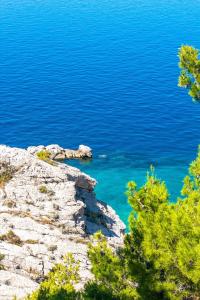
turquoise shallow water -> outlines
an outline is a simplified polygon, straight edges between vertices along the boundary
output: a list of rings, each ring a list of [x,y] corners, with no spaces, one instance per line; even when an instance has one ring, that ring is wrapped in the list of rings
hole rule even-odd
[[[124,155],[117,155],[115,156],[94,158],[94,160],[89,162],[78,161],[70,161],[69,163],[74,166],[79,168],[93,177],[97,179],[98,183],[96,189],[97,197],[106,202],[114,208],[120,216],[127,226],[128,224],[128,218],[131,208],[127,202],[127,198],[125,194],[127,182],[134,179],[140,187],[143,183],[144,184],[147,172],[151,164],[141,158],[140,160],[133,156],[129,155],[128,157]],[[154,162],[157,177],[163,180],[165,180],[170,193],[170,201],[175,202],[180,193],[184,176],[187,174],[187,168],[184,161],[179,163],[171,161],[171,165],[168,161],[168,164],[161,162],[156,166]]]
[[[72,162],[99,180],[96,190],[98,197],[112,205],[123,219],[126,220],[129,210],[124,193],[127,181],[133,179],[142,184],[146,171],[151,164],[155,165],[158,176],[166,180],[172,197],[172,202],[176,199],[189,163],[195,156],[200,139],[200,105],[194,104],[184,91],[177,87],[177,78],[179,73],[177,51],[182,44],[187,43],[200,48],[200,23],[199,19],[200,1],[172,0],[167,1],[149,0],[86,0],[82,1],[78,0],[0,0],[0,143],[14,146],[25,147],[31,145],[57,143],[66,148],[75,148],[80,144],[86,144],[94,150],[94,161],[88,165]],[[105,154],[106,158],[98,157]]]

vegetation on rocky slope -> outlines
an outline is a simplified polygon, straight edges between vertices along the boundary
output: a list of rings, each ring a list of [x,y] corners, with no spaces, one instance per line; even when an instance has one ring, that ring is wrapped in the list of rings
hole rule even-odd
[[[158,179],[152,170],[147,176],[146,182],[143,187],[138,188],[135,182],[129,182],[127,194],[129,202],[133,210],[129,218],[130,232],[126,236],[124,242],[124,247],[116,252],[109,247],[103,235],[99,232],[94,236],[93,241],[89,246],[88,256],[92,264],[92,271],[95,279],[87,283],[82,293],[76,293],[73,287],[72,281],[70,276],[73,276],[74,281],[78,280],[77,266],[73,269],[73,264],[69,263],[68,268],[74,271],[62,273],[65,266],[57,265],[50,273],[47,277],[46,281],[42,283],[38,291],[28,298],[32,300],[41,299],[113,299],[193,299],[197,300],[200,296],[200,186],[200,150],[197,157],[190,167],[189,174],[184,180],[183,188],[181,192],[182,196],[175,204],[170,202],[170,198],[165,183]],[[60,276],[61,272],[64,278]]]
[[[67,254],[63,259],[63,263],[56,264],[46,277],[44,281],[40,285],[39,289],[35,291],[32,295],[27,296],[26,300],[47,300],[52,299],[56,300],[73,299],[78,299],[79,293],[75,291],[74,284],[78,282],[80,278],[78,273],[79,269],[78,263],[73,258],[72,254]]]
[[[52,165],[56,165],[56,164],[51,158],[51,153],[47,150],[41,150],[41,151],[37,153],[37,157],[41,160],[42,160]]]
[[[0,188],[3,188],[6,183],[10,180],[12,179],[13,175],[16,171],[16,170],[7,163],[0,163]]]

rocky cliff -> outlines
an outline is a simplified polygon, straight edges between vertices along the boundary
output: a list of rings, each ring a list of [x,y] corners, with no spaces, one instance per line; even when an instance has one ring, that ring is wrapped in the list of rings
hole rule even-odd
[[[14,295],[22,297],[36,288],[45,275],[49,271],[53,264],[61,260],[63,255],[71,251],[80,262],[80,273],[83,283],[91,277],[89,263],[87,257],[87,243],[94,232],[101,230],[113,246],[121,243],[125,227],[113,209],[104,203],[96,199],[94,188],[96,181],[79,170],[63,163],[48,161],[43,161],[26,150],[4,146],[0,146],[0,300],[12,300]]]

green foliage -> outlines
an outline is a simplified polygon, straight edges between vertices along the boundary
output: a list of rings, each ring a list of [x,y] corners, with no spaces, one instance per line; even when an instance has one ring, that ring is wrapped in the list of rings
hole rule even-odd
[[[42,193],[48,193],[48,190],[46,186],[43,185],[39,187],[39,191]]]
[[[16,245],[21,246],[23,245],[23,241],[21,240],[19,236],[18,236],[11,230],[10,229],[7,233],[0,236],[0,241],[6,241],[11,244],[15,244]]]
[[[13,176],[16,171],[15,169],[8,164],[4,163],[0,163],[0,188],[3,188],[8,181],[12,179]]]
[[[199,55],[199,50],[196,49],[191,46],[185,45],[179,49],[179,66],[181,70],[181,73],[180,73],[178,85],[185,88],[189,89],[189,95],[196,101],[200,101],[200,61],[198,57]]]
[[[25,299],[28,300],[72,300],[79,299],[79,293],[74,290],[74,284],[78,282],[79,278],[79,274],[78,273],[79,269],[79,265],[75,261],[72,254],[67,254],[63,259],[63,263],[56,264],[53,268],[48,274],[46,278],[40,285],[39,289],[34,292]]]
[[[1,261],[5,258],[5,255],[1,253],[0,254],[0,270],[4,270],[5,268]]]
[[[184,193],[189,192],[188,198],[185,198],[184,201],[180,200],[175,204],[168,203],[168,198],[166,188],[163,182],[156,179],[154,175],[147,176],[147,182],[141,189],[129,188],[129,202],[137,214],[132,213],[130,219],[130,234],[126,237],[125,246],[128,259],[130,263],[129,267],[132,273],[136,276],[138,285],[138,291],[143,299],[153,298],[158,299],[194,299],[200,295],[200,208],[199,193],[194,193],[189,191],[194,183],[191,179],[185,178]],[[190,168],[194,171],[197,162],[195,161]],[[142,210],[139,206],[140,201],[144,204]]]
[[[85,288],[85,299],[94,299],[99,300],[108,299],[137,299],[138,297],[134,285],[130,284],[130,278],[126,264],[126,260],[123,256],[123,251],[116,253],[107,245],[106,238],[98,231],[93,238],[93,242],[89,246],[89,253],[88,251],[89,258],[92,264],[92,272],[95,276],[95,280],[88,283]]]
[[[51,153],[47,150],[42,150],[38,152],[37,151],[37,156],[39,159],[44,161],[50,164],[55,166],[56,164],[51,158]]]
[[[1,253],[0,254],[0,261],[2,261],[4,259],[5,255]]]

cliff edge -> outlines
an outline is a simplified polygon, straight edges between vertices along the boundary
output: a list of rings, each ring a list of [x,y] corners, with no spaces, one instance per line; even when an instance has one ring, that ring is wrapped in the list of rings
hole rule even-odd
[[[112,208],[106,204],[97,200],[94,191],[96,181],[76,168],[57,162],[48,163],[35,156],[26,150],[0,145],[0,260],[0,300],[11,300],[14,296],[23,297],[35,289],[54,264],[62,259],[63,255],[69,252],[73,253],[75,258],[80,261],[80,274],[83,284],[92,276],[90,272],[90,265],[87,258],[87,244],[92,234],[99,230],[106,236],[111,244],[116,247],[122,243],[125,226]]]

